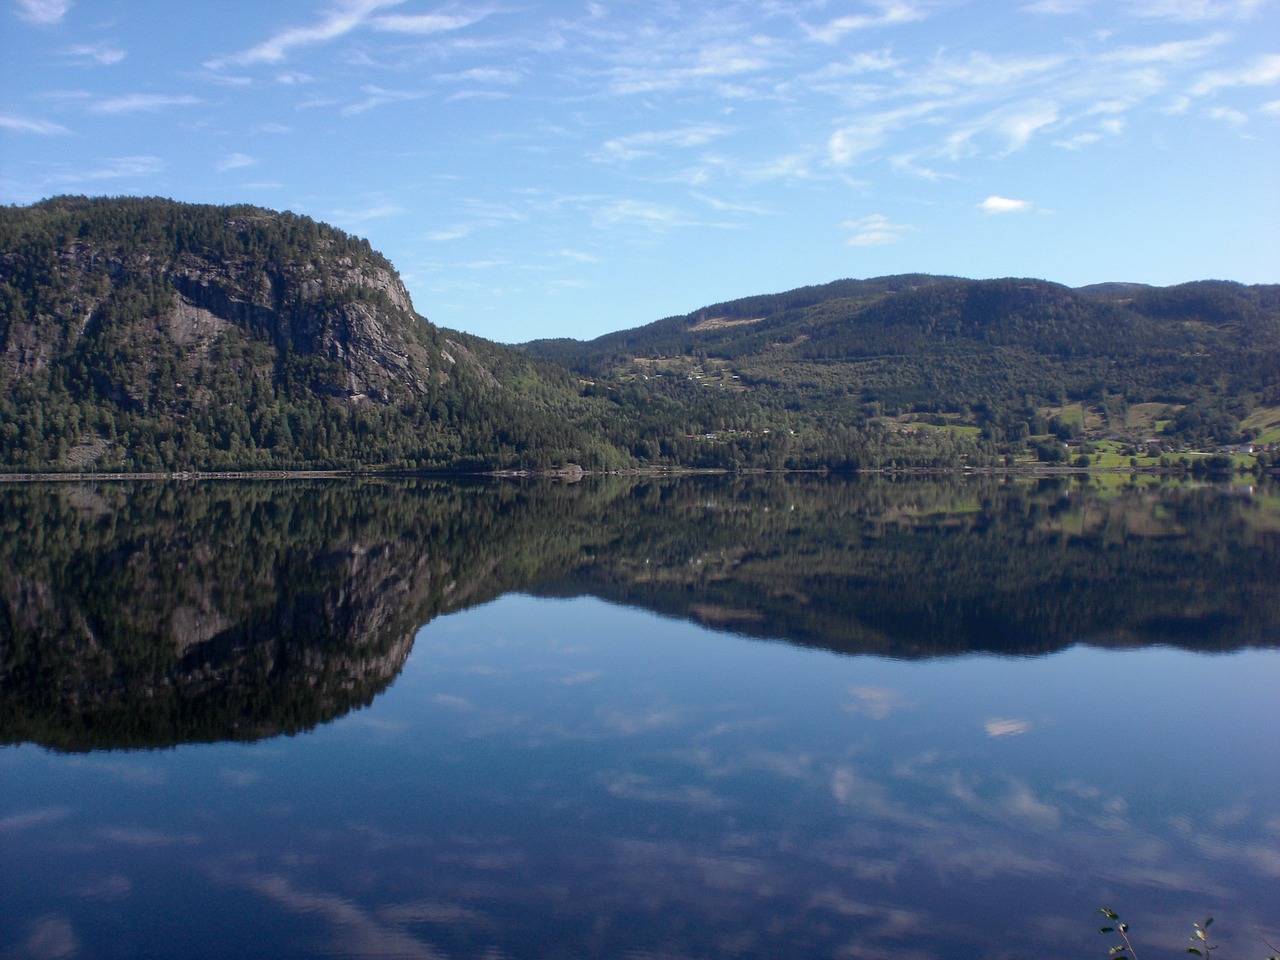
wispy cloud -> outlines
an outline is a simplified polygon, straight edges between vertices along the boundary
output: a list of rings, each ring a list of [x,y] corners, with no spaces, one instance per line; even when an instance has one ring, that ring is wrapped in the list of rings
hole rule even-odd
[[[805,31],[812,39],[825,43],[837,43],[848,33],[871,28],[889,26],[911,22],[923,18],[923,13],[912,5],[901,0],[880,0],[872,5],[878,12],[843,16],[821,25],[803,24]]]
[[[116,158],[107,161],[101,166],[84,171],[60,173],[48,178],[51,183],[70,184],[155,175],[166,168],[165,161],[159,157],[142,155]]]
[[[840,225],[853,233],[845,243],[851,246],[877,246],[896,242],[915,229],[912,225],[892,223],[885,215],[877,213],[859,218],[845,221]],[[871,688],[856,688],[854,692],[866,703],[867,697],[858,695],[857,689],[867,690]]]
[[[1035,0],[1037,1],[1026,5],[1020,9],[1029,12],[1054,15],[1068,15],[1082,12],[1090,6],[1093,0]]]
[[[64,49],[61,54],[72,62],[86,65],[109,66],[114,65],[125,59],[126,55],[125,51],[113,45],[103,42],[98,43],[75,45]]]
[[[715,125],[705,124],[664,131],[647,131],[623,136],[607,141],[596,155],[597,159],[612,161],[627,161],[651,155],[660,147],[670,146],[684,148],[704,145],[726,132],[724,128]]]
[[[394,216],[404,213],[405,209],[400,205],[392,203],[383,203],[357,210],[339,210],[334,212],[335,217],[346,222],[361,223]]]
[[[1130,7],[1135,14],[1143,17],[1181,21],[1200,21],[1230,19],[1247,19],[1252,17],[1268,0],[1132,0]]]
[[[348,0],[332,7],[318,23],[285,29],[259,44],[239,53],[209,61],[206,66],[217,69],[230,64],[243,65],[258,63],[279,63],[294,48],[331,41],[347,34],[364,24],[380,9],[398,5],[405,0]]]
[[[640,65],[627,64],[611,69],[611,90],[617,94],[637,94],[676,90],[694,84],[713,83],[763,70],[770,63],[759,49],[737,44],[722,44],[698,50],[690,58],[686,51],[652,51],[650,62]]]
[[[489,15],[489,10],[463,14],[378,14],[379,10],[400,5],[406,0],[347,0],[330,8],[317,23],[287,28],[257,45],[238,53],[208,61],[205,65],[216,70],[228,65],[249,65],[259,63],[280,63],[295,49],[336,40],[362,27],[384,32],[418,35],[427,35],[460,29],[478,22]]]
[[[43,135],[54,135],[70,133],[67,128],[59,124],[44,120],[33,119],[5,114],[0,114],[0,128],[20,133],[31,133]]]
[[[29,22],[40,24],[55,24],[61,21],[72,5],[72,0],[15,0],[15,12],[18,17]]]
[[[1271,54],[1255,59],[1250,65],[1230,70],[1215,71],[1205,74],[1190,90],[1192,96],[1204,96],[1212,94],[1221,89],[1245,86],[1267,86],[1280,83],[1280,54]]]
[[[1210,109],[1207,114],[1212,119],[1218,120],[1236,125],[1242,125],[1248,123],[1249,119],[1248,115],[1241,111],[1227,107],[1216,107]]]
[[[424,35],[461,29],[481,21],[489,15],[489,10],[470,14],[430,14],[408,15],[402,14],[378,16],[371,20],[371,26],[379,30],[393,32]]]
[[[870,114],[836,130],[829,138],[827,146],[829,160],[836,166],[847,166],[863,155],[885,145],[890,135],[936,111],[940,105],[934,102],[924,101],[898,109]]]
[[[1003,118],[998,124],[998,129],[1007,139],[1006,153],[1011,153],[1024,148],[1030,140],[1038,131],[1055,123],[1059,118],[1059,112],[1055,103],[1038,103],[1020,107],[1017,111]]]
[[[469,225],[460,225],[451,228],[429,232],[424,235],[427,240],[433,242],[446,242],[462,238],[467,236],[473,231],[473,227]]]
[[[341,111],[342,115],[356,115],[387,104],[408,102],[424,98],[427,94],[423,92],[392,90],[371,85],[367,85],[362,90],[366,95],[364,100],[343,107]]]
[[[225,156],[214,165],[219,172],[226,172],[232,170],[246,168],[257,164],[259,160],[249,155],[238,152],[233,152]]]
[[[1218,32],[1195,40],[1174,41],[1144,46],[1126,46],[1103,54],[1099,59],[1104,62],[1135,63],[1139,64],[1156,63],[1175,64],[1188,63],[1201,59],[1230,40],[1229,34]]]
[[[595,218],[597,225],[629,225],[640,226],[659,231],[674,227],[688,225],[688,220],[682,213],[673,207],[629,199],[623,199],[609,202],[598,209]]]
[[[91,112],[102,114],[119,114],[155,112],[174,107],[197,105],[202,102],[200,98],[193,95],[148,94],[138,93],[99,101],[90,107]]]
[[[435,77],[436,81],[447,82],[512,85],[518,83],[521,79],[521,74],[514,69],[502,68],[486,68],[478,67],[454,73],[440,74]]]

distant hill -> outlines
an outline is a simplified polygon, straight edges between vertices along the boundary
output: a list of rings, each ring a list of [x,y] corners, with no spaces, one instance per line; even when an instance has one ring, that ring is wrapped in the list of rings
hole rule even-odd
[[[473,336],[436,327],[417,314],[395,269],[366,242],[303,216],[246,206],[202,206],[157,199],[94,199],[65,197],[27,207],[0,209],[0,464],[11,469],[249,469],[311,467],[550,467],[571,457],[613,466],[617,457],[573,423],[587,415],[578,382],[567,371]]]
[[[999,445],[1048,432],[1048,421],[1072,403],[1106,433],[1131,436],[1156,430],[1152,415],[1130,423],[1129,411],[1137,406],[1162,407],[1165,436],[1185,442],[1227,441],[1238,436],[1241,422],[1258,406],[1280,404],[1280,285],[1251,286],[1208,280],[1163,288],[1123,282],[1074,289],[1037,279],[970,280],[921,274],[846,281],[722,303],[586,342],[556,340],[527,342],[524,351],[561,362],[583,376],[626,380],[675,375],[750,393],[767,406],[791,411],[812,430],[823,420],[846,422],[868,416],[904,422],[934,414],[938,423],[974,426]]]

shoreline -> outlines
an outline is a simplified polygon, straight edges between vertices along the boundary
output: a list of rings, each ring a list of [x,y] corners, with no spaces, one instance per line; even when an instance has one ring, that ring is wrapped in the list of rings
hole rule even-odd
[[[936,468],[917,467],[875,468],[846,471],[811,469],[787,470],[751,469],[741,470],[669,467],[632,468],[624,470],[594,471],[576,467],[541,470],[499,470],[477,471],[374,469],[228,471],[62,472],[40,472],[0,473],[0,483],[171,481],[195,482],[218,481],[267,481],[331,479],[451,478],[544,479],[578,482],[589,477],[622,476],[651,477],[803,475],[837,477],[873,476],[932,477],[957,476],[1021,476],[1042,477],[1108,475],[1134,475],[1189,478],[1274,477],[1280,473],[1276,468],[1265,469],[1260,474],[1225,471],[1196,475],[1189,471],[1159,466],[1085,468],[1046,464],[1042,465]]]

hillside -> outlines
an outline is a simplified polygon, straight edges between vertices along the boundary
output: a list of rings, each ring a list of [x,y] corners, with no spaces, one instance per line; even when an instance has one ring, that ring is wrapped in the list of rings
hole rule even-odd
[[[640,467],[808,469],[950,468],[1043,460],[1154,466],[1234,440],[1280,441],[1280,287],[1204,281],[1165,289],[1113,282],[1075,290],[1040,280],[979,281],[921,275],[849,280],[724,303],[591,341],[533,341],[517,349],[435,326],[418,313],[394,268],[364,240],[296,214],[245,206],[200,206],[160,199],[59,197],[27,207],[0,208],[0,471],[178,471],[328,469],[476,470],[617,469]],[[1273,452],[1266,450],[1240,467],[1266,465]]]
[[[570,460],[610,466],[619,458],[577,423],[591,418],[576,379],[562,369],[466,334],[437,328],[417,314],[397,273],[367,242],[301,216],[249,207],[198,206],[157,199],[58,198],[29,207],[0,209],[0,463],[10,469],[249,469],[315,467],[551,467]]]
[[[643,383],[666,377],[694,378],[706,386],[743,392],[763,407],[791,411],[795,422],[812,431],[824,422],[856,422],[869,417],[891,429],[921,432],[941,426],[962,437],[968,427],[1003,453],[1022,453],[1033,437],[1114,437],[1137,445],[1156,435],[1169,445],[1222,443],[1241,438],[1241,425],[1256,409],[1280,405],[1280,287],[1206,281],[1165,288],[1117,283],[1074,289],[1039,280],[1013,279],[986,281],[906,274],[863,281],[850,280],[728,302],[586,342],[566,340],[535,341],[522,346],[528,353],[556,360],[584,376]]]

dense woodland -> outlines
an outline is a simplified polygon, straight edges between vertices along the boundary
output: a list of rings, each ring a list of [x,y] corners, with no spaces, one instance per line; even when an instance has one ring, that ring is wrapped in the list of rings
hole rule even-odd
[[[1065,446],[1104,443],[1135,466],[1204,467],[1209,461],[1181,461],[1184,450],[1211,451],[1234,440],[1280,440],[1280,287],[1203,281],[1170,288],[1109,284],[1075,290],[1037,280],[976,281],[917,275],[835,283],[725,303],[589,342],[537,341],[515,349],[435,326],[416,312],[393,267],[365,241],[302,216],[246,206],[201,206],[158,199],[65,197],[0,211],[0,469],[8,471],[173,471],[338,469],[473,471],[661,467],[855,470],[870,468],[987,466],[1085,458],[1095,451]],[[1254,469],[1268,464],[1266,449],[1249,461]]]
[[[62,749],[159,746],[198,740],[251,739],[302,730],[369,703],[400,671],[419,627],[438,616],[515,590],[555,596],[594,595],[741,634],[858,654],[914,658],[988,651],[1008,655],[1040,655],[1080,642],[1113,647],[1163,642],[1206,652],[1274,645],[1280,582],[1257,573],[1280,565],[1280,496],[1265,488],[1248,497],[1206,485],[1150,483],[1107,490],[1081,479],[999,481],[985,476],[938,482],[778,474],[763,478],[589,478],[580,483],[434,480],[0,484],[0,744],[31,740]]]

